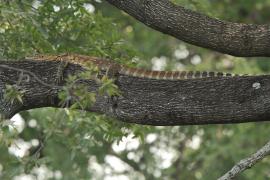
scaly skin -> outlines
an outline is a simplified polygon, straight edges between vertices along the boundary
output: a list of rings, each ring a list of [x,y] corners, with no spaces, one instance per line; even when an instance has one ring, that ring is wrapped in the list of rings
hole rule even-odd
[[[47,61],[63,61],[69,63],[78,64],[82,66],[86,66],[87,64],[92,63],[102,70],[110,71],[119,73],[119,74],[136,77],[145,78],[156,79],[173,80],[192,79],[196,79],[214,77],[228,77],[239,76],[236,74],[225,73],[219,72],[208,72],[202,71],[204,72],[196,71],[155,71],[147,70],[136,68],[130,68],[126,66],[122,65],[120,65],[110,60],[108,60],[100,58],[74,54],[64,54],[62,55],[39,55],[31,57],[26,57],[26,59],[34,60]]]

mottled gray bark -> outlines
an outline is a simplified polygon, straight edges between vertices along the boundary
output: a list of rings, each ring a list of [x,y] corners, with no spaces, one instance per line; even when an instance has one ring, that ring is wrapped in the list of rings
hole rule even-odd
[[[103,113],[116,118],[125,122],[130,122],[139,124],[160,125],[188,125],[205,124],[228,123],[239,123],[255,121],[266,121],[270,119],[270,75],[239,77],[219,77],[203,79],[195,79],[171,81],[169,80],[158,80],[120,75],[115,83],[119,86],[122,96],[112,98],[105,96],[99,96],[96,102],[89,111]],[[16,113],[24,110],[42,107],[60,107],[57,95],[61,84],[57,84],[57,77],[56,75],[59,62],[45,61],[0,61],[0,113],[9,119]],[[5,102],[3,98],[3,90],[5,84],[13,84],[17,81],[22,73],[13,68],[18,68],[23,70],[24,74],[30,76],[29,81],[23,81],[17,86],[25,90],[23,104],[15,103]],[[83,69],[78,65],[69,64],[64,71],[64,78]],[[96,91],[99,87],[93,80],[86,81],[90,91]],[[6,68],[5,66],[11,67],[14,69]]]
[[[123,10],[141,22],[156,30],[175,37],[188,43],[202,47],[211,49],[219,52],[236,56],[250,57],[253,56],[270,56],[270,25],[268,24],[263,25],[247,24],[235,23],[223,21],[200,14],[176,5],[166,0],[106,0],[106,1]]]
[[[246,170],[251,168],[259,162],[266,157],[270,155],[270,142],[269,142],[261,148],[255,153],[251,155],[251,156],[244,159],[243,159],[235,165],[234,166],[231,170],[227,172],[221,177],[217,180],[229,180],[234,179],[241,173]]]

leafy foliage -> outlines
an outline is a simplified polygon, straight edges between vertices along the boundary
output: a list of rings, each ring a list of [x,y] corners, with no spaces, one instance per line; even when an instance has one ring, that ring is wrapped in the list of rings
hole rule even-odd
[[[6,87],[4,95],[4,100],[11,103],[12,105],[14,102],[14,100],[17,100],[21,103],[23,103],[22,97],[24,92],[23,90],[17,90],[19,89],[15,86],[10,85],[6,85]]]

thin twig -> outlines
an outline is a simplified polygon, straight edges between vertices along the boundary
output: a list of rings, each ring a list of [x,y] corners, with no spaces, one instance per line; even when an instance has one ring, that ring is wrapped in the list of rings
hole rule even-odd
[[[7,69],[9,69],[21,72],[22,73],[26,73],[31,75],[36,80],[41,84],[47,87],[60,89],[64,88],[62,86],[52,85],[54,84],[49,84],[43,81],[37,76],[33,73],[29,71],[22,69],[17,68],[6,65],[0,65],[0,67]]]
[[[267,156],[270,154],[270,140],[269,142],[255,153],[250,156],[250,157],[243,159],[238,163],[229,171],[217,180],[229,180],[233,179],[242,172],[250,168]]]

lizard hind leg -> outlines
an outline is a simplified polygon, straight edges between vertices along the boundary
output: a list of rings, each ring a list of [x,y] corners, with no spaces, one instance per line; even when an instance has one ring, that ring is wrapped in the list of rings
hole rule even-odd
[[[111,64],[107,66],[106,69],[105,75],[109,77],[109,78],[113,78],[114,79],[118,77],[119,73],[119,71],[120,67],[117,65]]]

